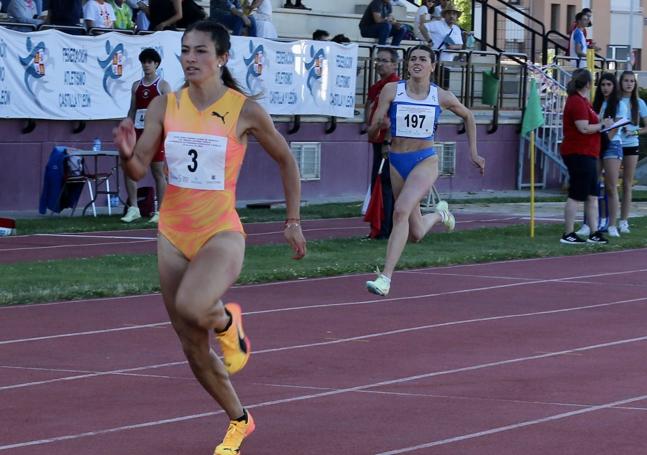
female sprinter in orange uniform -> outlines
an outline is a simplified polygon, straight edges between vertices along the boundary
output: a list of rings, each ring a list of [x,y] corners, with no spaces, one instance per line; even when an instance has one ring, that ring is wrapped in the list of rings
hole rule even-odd
[[[200,383],[228,414],[230,423],[223,442],[216,447],[214,454],[237,454],[245,437],[254,430],[254,422],[250,413],[243,408],[229,378],[247,363],[251,347],[243,332],[240,307],[235,304],[223,305],[221,298],[238,277],[242,267],[245,245],[244,232],[235,208],[235,188],[247,143],[247,135],[252,134],[279,166],[287,203],[287,217],[284,234],[299,260],[306,254],[306,243],[299,223],[300,181],[298,168],[285,140],[276,130],[270,117],[258,104],[241,93],[226,66],[230,47],[229,34],[223,26],[215,22],[201,21],[189,27],[182,36],[181,61],[187,84],[177,92],[155,98],[149,106],[142,135],[136,143],[132,121],[125,118],[114,132],[114,140],[118,147],[125,172],[136,181],[143,177],[155,153],[163,140],[169,174],[169,185],[160,211],[158,245],[158,263],[162,294],[167,311],[194,374]],[[222,362],[210,347],[210,334],[214,330],[223,354]]]
[[[441,110],[446,108],[464,120],[472,161],[483,174],[486,160],[477,154],[476,139],[476,126],[473,115],[451,92],[443,90],[430,82],[435,66],[435,54],[427,45],[417,45],[408,51],[407,67],[409,76],[408,80],[386,84],[380,95],[379,103],[368,131],[369,137],[381,129],[390,127],[392,140],[390,153],[392,186],[396,198],[393,217],[393,228],[388,242],[384,270],[375,280],[365,283],[369,292],[384,296],[389,293],[392,274],[409,237],[414,241],[421,241],[434,224],[440,221],[451,231],[455,222],[446,202],[441,200],[437,205],[437,212],[421,216],[420,201],[428,193],[438,176],[438,158],[433,142]]]

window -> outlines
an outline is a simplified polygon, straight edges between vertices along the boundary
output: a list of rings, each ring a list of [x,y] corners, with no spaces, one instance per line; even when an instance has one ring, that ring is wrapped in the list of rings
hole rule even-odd
[[[290,145],[291,151],[299,167],[300,177],[302,181],[311,181],[320,180],[321,148],[321,142],[292,142]]]
[[[566,35],[570,35],[572,25],[575,20],[575,18],[576,14],[577,14],[575,5],[567,5],[566,20]]]
[[[442,142],[440,147],[439,160],[439,175],[450,176],[455,174],[456,160],[456,142]]]
[[[562,5],[553,3],[552,5],[551,3],[551,11],[550,30],[559,30],[559,26],[561,10],[561,6]]]

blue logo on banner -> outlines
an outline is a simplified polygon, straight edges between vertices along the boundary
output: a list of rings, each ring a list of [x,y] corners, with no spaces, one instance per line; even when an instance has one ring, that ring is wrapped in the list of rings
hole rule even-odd
[[[109,90],[108,83],[111,80],[117,80],[121,78],[123,74],[123,67],[125,62],[124,47],[123,43],[118,44],[113,48],[108,40],[105,45],[106,48],[107,58],[103,60],[97,58],[98,63],[104,71],[103,82],[103,86],[104,90],[109,96],[113,97]]]
[[[27,56],[19,58],[21,64],[25,67],[24,80],[25,86],[38,106],[42,106],[37,96],[36,96],[32,87],[32,80],[35,81],[44,77],[46,73],[47,48],[42,41],[34,46],[32,42],[31,37],[27,37],[26,42]]]
[[[249,42],[249,47],[250,57],[243,57],[244,64],[247,66],[246,85],[251,94],[255,94],[255,91],[260,83],[259,79],[262,74],[265,61],[264,52],[264,48],[262,44],[255,47],[252,39]]]
[[[314,45],[310,45],[310,56],[311,60],[305,63],[305,68],[308,72],[306,84],[310,92],[314,98],[315,94],[313,92],[313,83],[321,79],[323,70],[323,66],[326,56],[323,47],[316,51]]]

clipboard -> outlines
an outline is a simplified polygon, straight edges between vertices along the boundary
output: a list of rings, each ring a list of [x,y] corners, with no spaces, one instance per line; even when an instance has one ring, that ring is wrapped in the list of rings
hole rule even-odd
[[[622,119],[617,121],[607,128],[600,129],[600,133],[604,133],[609,131],[613,129],[619,128],[632,123],[631,122],[631,121],[627,119]]]

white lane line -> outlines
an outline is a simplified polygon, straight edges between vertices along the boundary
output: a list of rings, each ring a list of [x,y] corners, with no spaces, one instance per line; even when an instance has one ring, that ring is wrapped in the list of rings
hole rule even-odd
[[[302,232],[331,231],[352,230],[360,230],[365,231],[369,228],[366,226],[355,226],[351,227],[341,227],[319,228],[306,228],[302,229]],[[259,233],[247,233],[247,237],[270,235],[283,234],[285,230],[279,230],[275,231],[271,231]]]
[[[327,397],[391,385],[404,383],[433,377],[506,365],[547,358],[572,353],[616,346],[647,340],[647,336],[633,338],[557,351],[545,354],[521,357],[448,370],[438,371],[403,377],[368,384],[275,400],[267,401],[246,406],[246,408],[251,409],[271,406]],[[23,447],[32,446],[102,435],[136,429],[156,426],[214,416],[222,413],[225,411],[214,411],[140,423],[81,433],[59,436],[4,445],[0,446],[0,451]],[[616,406],[646,399],[647,395],[618,401],[567,413],[562,416],[579,414],[604,408]]]
[[[551,402],[544,401],[496,398],[473,396],[450,395],[417,393],[374,390],[363,390],[357,392],[362,394],[375,395],[400,396],[405,397],[456,400],[469,401],[478,401],[502,403],[510,403],[526,405],[554,406],[558,407],[579,408],[594,406],[594,404],[590,403],[583,404],[579,403]],[[292,389],[319,390],[336,390],[335,388],[329,387],[321,387],[290,384],[255,383],[258,385],[272,387]],[[618,406],[613,409],[636,411],[647,412],[647,406]]]
[[[477,432],[417,445],[378,453],[377,455],[393,455],[454,443],[511,430],[514,430],[551,421],[557,420],[605,409],[613,408],[634,402],[646,400],[647,395],[642,395],[625,399],[598,405],[591,406],[585,408],[532,420],[528,420],[508,425],[493,428]]]
[[[28,247],[24,247],[4,249],[0,249],[0,252],[22,251],[33,250],[57,249],[66,248],[90,247],[94,246],[117,245],[123,245],[121,244],[131,245],[136,243],[140,243],[149,242],[157,239],[145,239],[143,240],[132,241],[126,242],[109,242],[97,243],[75,244],[65,244],[48,246]],[[72,257],[71,257],[68,259],[77,259]],[[10,265],[9,263],[4,265]]]
[[[49,372],[54,373],[66,372],[79,374],[81,373],[93,375],[99,374],[102,375],[106,373],[96,371],[88,370],[57,369],[55,368],[43,368],[29,367],[10,365],[0,365],[0,369],[6,369]],[[137,377],[171,379],[188,379],[193,380],[193,377],[186,377],[162,375],[146,374],[139,374],[123,372],[116,372],[113,374],[117,375]],[[10,386],[6,386],[9,388],[18,388],[23,387],[20,385],[14,385]],[[57,382],[61,380],[66,380],[63,378],[59,378],[53,381]]]
[[[498,265],[515,264],[529,262],[543,262],[568,259],[572,256],[555,256],[551,257],[546,257],[506,260],[472,264],[462,264],[414,269],[406,271],[425,271],[450,270],[459,268],[478,267],[490,267]],[[231,289],[243,289],[250,288],[280,286],[350,278],[360,278],[364,276],[374,276],[374,273],[352,273],[325,277],[301,278],[291,280],[266,283],[235,285]],[[68,304],[91,303],[120,299],[133,299],[151,296],[160,296],[160,293],[152,293],[150,294],[145,294],[126,296],[93,298],[41,303],[37,303],[25,305],[10,305],[0,306],[0,311],[19,309],[23,309],[36,308],[44,306]],[[624,255],[634,253],[643,253],[647,252],[647,248],[632,249],[617,251],[594,252],[578,255],[577,258],[587,258],[605,255]],[[401,273],[405,271],[397,271],[396,274]]]
[[[254,355],[265,354],[300,349],[333,345],[343,343],[363,340],[430,329],[478,323],[502,320],[537,316],[593,309],[625,304],[636,303],[647,301],[647,297],[635,299],[604,303],[600,304],[528,313],[513,314],[446,322],[373,333],[351,337],[304,344],[265,349],[254,351]],[[158,365],[143,366],[132,369],[123,369],[93,373],[17,384],[0,387],[0,391],[53,383],[57,382],[123,373],[185,364],[187,362],[176,362],[171,364],[167,363]],[[550,353],[541,353],[538,355],[544,355]]]
[[[284,312],[316,309],[338,307],[347,307],[359,305],[374,304],[381,304],[398,301],[420,299],[494,290],[520,286],[548,283],[561,283],[572,284],[577,282],[571,280],[610,275],[617,275],[627,273],[634,273],[647,271],[647,269],[639,269],[630,271],[609,273],[610,274],[599,274],[565,277],[554,279],[538,280],[481,287],[427,294],[400,297],[390,298],[382,298],[366,300],[290,307],[245,312],[244,315],[253,315]],[[62,334],[19,339],[1,340],[0,345],[34,341],[39,341],[58,338],[97,334],[115,331],[130,330],[141,328],[149,328],[152,326],[161,326],[170,324],[170,322],[159,322],[151,324],[137,325],[126,327],[104,329],[85,332],[77,332]]]
[[[177,362],[171,362],[162,364],[148,365],[138,367],[100,372],[95,372],[71,376],[48,380],[34,381],[33,382],[16,384],[0,387],[0,391],[16,389],[58,382],[62,382],[96,377],[110,375],[127,375],[135,371],[140,371],[144,370],[161,368],[177,366],[186,364],[186,361],[179,361]]]
[[[79,336],[93,335],[107,333],[141,329],[144,328],[151,328],[165,326],[170,324],[170,322],[162,322],[158,323],[154,323],[141,325],[134,325],[126,327],[121,327],[89,331],[69,333],[55,335],[51,335],[19,339],[15,339],[0,341],[0,345],[12,344],[26,342],[38,341]]]
[[[88,234],[81,233],[77,234],[36,234],[37,236],[48,237],[53,237],[76,238],[88,238],[111,239],[115,239],[138,240],[157,240],[157,236],[153,237],[133,236],[102,235]]]

